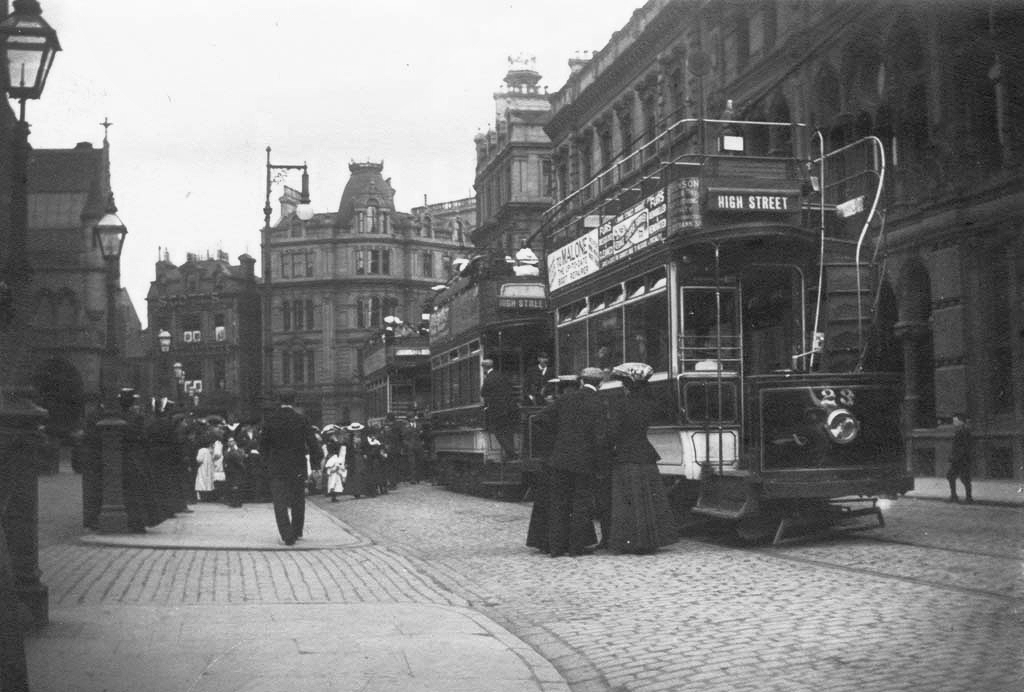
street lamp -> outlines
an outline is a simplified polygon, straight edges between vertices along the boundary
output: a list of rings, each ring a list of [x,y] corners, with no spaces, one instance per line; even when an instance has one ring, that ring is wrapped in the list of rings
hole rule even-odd
[[[172,336],[170,332],[166,330],[160,330],[157,335],[157,341],[159,345],[160,352],[159,367],[159,395],[170,397],[168,392],[167,383],[168,372],[167,361],[172,341]]]
[[[55,31],[42,19],[39,4],[34,0],[15,0],[13,13],[0,22],[0,45],[8,69],[3,74],[3,88],[8,96],[20,101],[19,120],[15,124],[11,152],[11,169],[10,228],[6,252],[7,258],[0,281],[0,328],[7,327],[14,318],[15,290],[24,293],[31,269],[27,257],[27,163],[29,147],[28,137],[30,129],[25,119],[26,99],[40,99],[56,52],[61,49]]]
[[[116,213],[117,209],[110,195],[107,212],[94,227],[94,239],[106,264],[107,294],[107,332],[106,341],[107,371],[103,373],[101,386],[105,388],[111,384],[109,379],[113,377],[113,359],[118,353],[118,341],[115,296],[120,279],[120,258],[127,229]]]
[[[30,371],[23,360],[31,347],[31,332],[25,319],[30,287],[31,270],[27,250],[28,216],[27,189],[29,126],[25,119],[26,99],[40,99],[55,55],[60,48],[55,31],[42,19],[39,4],[34,0],[14,0],[13,11],[0,22],[0,60],[8,66],[0,78],[5,95],[20,102],[19,119],[12,127],[9,161],[10,179],[9,224],[3,249],[5,261],[0,270],[0,351],[5,355],[0,366],[0,506],[6,509],[0,516],[4,540],[0,540],[0,600],[5,616],[10,615],[14,597],[27,605],[37,625],[48,622],[48,589],[40,580],[38,552],[38,479],[32,449],[38,445],[36,431],[47,413],[33,403],[27,376]],[[14,689],[28,689],[23,633],[15,618],[0,616],[0,640],[6,642],[1,685]]]
[[[300,202],[296,209],[296,216],[304,222],[314,217],[309,196],[309,180],[307,164],[295,165],[272,164],[270,159],[271,147],[267,145],[266,176],[266,194],[264,210],[265,221],[262,236],[262,265],[264,290],[263,311],[263,344],[264,360],[262,378],[262,388],[266,394],[273,386],[273,353],[271,295],[272,276],[271,265],[271,215],[273,210],[270,203],[270,197],[273,183],[279,178],[273,171],[280,171],[282,176],[289,170],[302,170]]]

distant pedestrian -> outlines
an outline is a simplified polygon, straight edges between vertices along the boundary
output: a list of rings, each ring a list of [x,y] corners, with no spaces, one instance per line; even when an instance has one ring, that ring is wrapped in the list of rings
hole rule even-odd
[[[649,553],[676,541],[677,535],[675,523],[657,464],[660,457],[646,435],[653,415],[652,403],[647,392],[647,381],[654,370],[648,364],[632,362],[614,366],[612,376],[622,381],[625,389],[624,401],[615,407],[611,422],[611,445],[613,449],[610,482],[610,536],[602,524],[602,539],[612,551],[619,553]]]
[[[376,426],[370,426],[363,431],[361,445],[363,454],[369,473],[378,495],[385,495],[393,487],[391,483],[395,476],[390,471],[390,466],[393,462],[386,447],[380,437]]]
[[[345,442],[347,475],[343,492],[359,500],[362,496],[373,497],[377,495],[377,479],[373,474],[364,453],[362,442],[365,426],[357,422],[353,422],[344,428],[348,435]]]
[[[324,465],[324,471],[327,477],[326,493],[330,496],[332,502],[337,502],[337,495],[344,493],[344,486],[347,474],[346,459],[346,448],[337,437],[332,436],[325,439],[326,457]]]
[[[950,467],[946,476],[950,490],[950,502],[959,502],[956,484],[957,478],[964,485],[965,503],[972,503],[972,463],[970,455],[972,436],[967,418],[962,414],[957,413],[952,416],[952,422],[954,429],[950,459]]]
[[[242,492],[241,488],[245,474],[245,451],[239,447],[234,436],[229,436],[226,441],[225,449],[223,455],[223,465],[225,476],[225,500],[228,506],[234,508],[242,507]]]
[[[195,480],[195,491],[197,499],[202,502],[210,501],[213,497],[215,492],[215,448],[213,439],[207,437],[206,444],[198,449],[196,456],[197,468]]]
[[[295,392],[284,391],[279,394],[280,406],[266,415],[260,439],[261,453],[266,462],[270,478],[271,493],[277,526],[282,539],[286,545],[292,545],[303,536],[305,512],[305,485],[307,477],[307,455],[309,467],[319,470],[322,458],[320,444],[306,416],[295,408]]]

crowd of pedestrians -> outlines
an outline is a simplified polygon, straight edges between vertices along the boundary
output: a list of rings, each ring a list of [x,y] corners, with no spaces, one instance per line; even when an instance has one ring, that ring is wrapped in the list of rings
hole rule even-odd
[[[145,406],[132,388],[120,392],[114,411],[97,404],[88,413],[73,456],[73,467],[83,475],[83,525],[98,530],[103,490],[103,445],[101,420],[113,415],[125,422],[122,439],[123,483],[129,530],[141,533],[178,514],[192,513],[195,503],[220,502],[237,509],[247,502],[272,503],[281,540],[290,545],[303,536],[305,498],[309,494],[327,493],[334,502],[343,494],[356,498],[375,497],[395,490],[400,482],[416,483],[433,478],[428,424],[421,414],[406,419],[389,415],[380,426],[367,426],[357,422],[328,425],[318,430],[295,405],[294,393],[280,391],[277,406],[266,413],[262,422],[235,423],[219,415],[197,415],[177,408],[164,398]]]

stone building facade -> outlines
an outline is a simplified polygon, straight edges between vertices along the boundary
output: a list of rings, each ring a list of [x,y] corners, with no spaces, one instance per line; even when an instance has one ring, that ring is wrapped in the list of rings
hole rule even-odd
[[[947,469],[951,435],[948,417],[962,411],[972,420],[976,477],[1024,480],[1024,178],[1024,5],[1004,2],[923,3],[909,0],[744,3],[724,1],[650,0],[600,49],[587,58],[570,61],[573,73],[551,100],[556,200],[564,197],[680,118],[723,117],[729,104],[736,119],[806,123],[821,135],[819,146],[830,152],[867,135],[877,137],[885,151],[885,207],[871,234],[883,241],[867,250],[881,261],[883,282],[876,315],[897,337],[888,355],[904,379],[903,415],[909,464],[917,475],[941,475]]]
[[[260,358],[261,293],[255,277],[255,259],[246,254],[239,256],[237,265],[231,264],[225,252],[203,257],[190,253],[182,265],[174,265],[164,250],[147,295],[148,316],[147,345],[150,366],[147,393],[157,397],[165,396],[189,408],[226,415],[234,420],[255,418],[259,414],[258,381]],[[161,351],[160,332],[171,334],[170,351]],[[185,378],[179,384],[174,372],[174,363],[181,363]]]
[[[326,423],[365,419],[367,393],[362,358],[367,342],[383,330],[385,317],[392,316],[417,326],[433,285],[444,281],[452,259],[476,222],[471,203],[447,203],[421,206],[411,213],[397,211],[394,204],[395,190],[383,175],[383,162],[351,162],[350,173],[336,212],[315,214],[304,222],[295,213],[295,200],[287,195],[281,199],[281,219],[271,228],[269,246],[273,276],[270,303],[273,367],[271,389],[289,388],[296,391],[298,403],[314,421]]]
[[[472,237],[474,246],[479,250],[487,249],[499,255],[512,256],[529,240],[538,256],[542,251],[540,237],[534,237],[540,225],[540,215],[553,201],[554,183],[550,141],[543,128],[550,116],[551,105],[546,92],[539,87],[541,76],[534,68],[533,58],[509,58],[510,68],[504,79],[506,88],[494,94],[495,108],[495,128],[475,137],[477,165],[475,181],[477,208],[479,224]]]
[[[69,149],[32,149],[28,161],[28,258],[32,269],[28,344],[32,345],[19,366],[29,373],[39,401],[50,413],[50,423],[60,434],[80,426],[86,401],[112,400],[121,386],[139,386],[143,360],[140,337],[141,323],[129,296],[107,266],[94,239],[93,228],[113,204],[110,176],[110,143],[105,137],[100,148],[84,141]],[[114,281],[114,314],[108,312],[108,287]],[[108,320],[114,320],[113,330],[108,332]],[[116,343],[107,343],[112,332]]]

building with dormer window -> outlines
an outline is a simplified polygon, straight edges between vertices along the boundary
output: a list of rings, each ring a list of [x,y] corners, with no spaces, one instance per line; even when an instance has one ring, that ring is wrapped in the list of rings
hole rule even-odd
[[[445,280],[452,258],[458,254],[475,224],[474,200],[428,205],[409,212],[396,211],[391,180],[383,177],[383,162],[351,162],[350,173],[336,212],[315,214],[306,222],[296,216],[294,191],[286,189],[281,199],[281,215],[270,231],[270,260],[274,272],[270,300],[273,366],[268,390],[295,389],[298,403],[315,422],[365,421],[372,414],[367,403],[370,380],[376,381],[376,355],[367,360],[368,350],[393,317],[416,330],[433,286]]]

